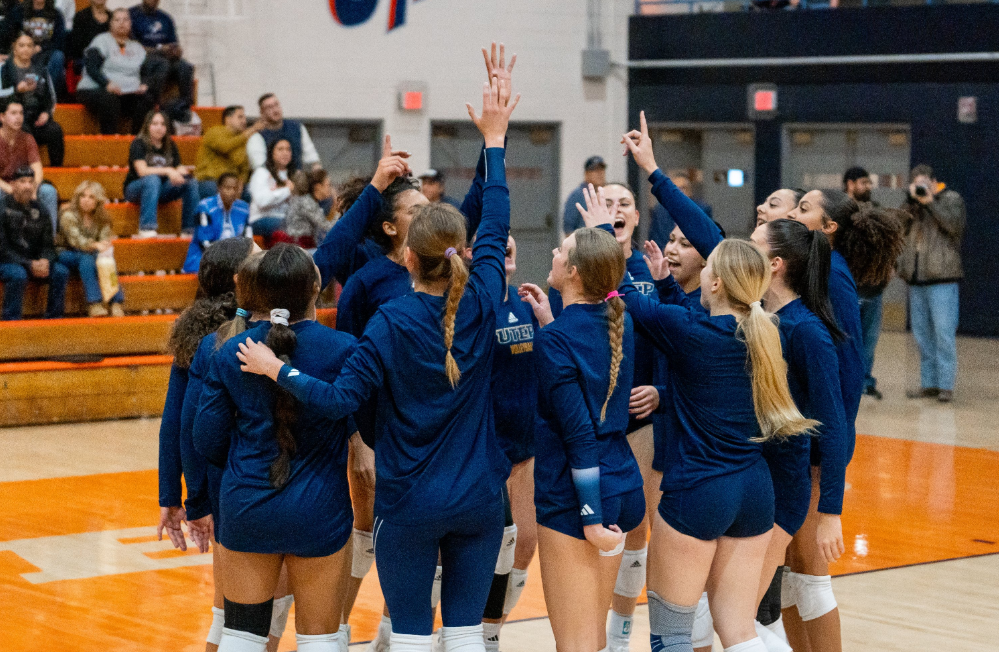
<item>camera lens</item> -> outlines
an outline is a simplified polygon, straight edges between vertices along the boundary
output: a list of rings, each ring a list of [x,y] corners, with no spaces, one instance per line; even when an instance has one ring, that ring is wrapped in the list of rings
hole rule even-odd
[[[926,188],[922,186],[917,186],[915,190],[915,194],[920,197],[924,197],[928,195],[928,192]]]

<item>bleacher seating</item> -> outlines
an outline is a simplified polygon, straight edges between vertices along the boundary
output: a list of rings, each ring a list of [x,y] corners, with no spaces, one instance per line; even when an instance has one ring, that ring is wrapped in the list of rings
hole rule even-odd
[[[120,281],[124,289],[126,318],[86,318],[86,305],[80,281],[73,277],[67,289],[66,318],[58,320],[35,319],[44,312],[47,287],[31,283],[25,295],[25,321],[0,323],[0,427],[7,426],[160,415],[162,409],[172,360],[165,350],[169,332],[177,315],[193,301],[197,287],[197,275],[180,273],[191,239],[174,237],[134,240],[129,237],[138,232],[138,206],[121,200],[132,136],[101,136],[96,122],[80,105],[59,104],[53,114],[66,133],[66,168],[45,167],[45,178],[56,186],[63,201],[68,200],[81,180],[96,180],[104,186],[111,201],[108,206],[116,236],[114,246]],[[161,205],[158,218],[160,233],[178,234],[181,226],[181,202]],[[183,164],[195,164],[201,137],[176,137]],[[195,107],[205,129],[221,124],[221,107]],[[335,310],[323,310],[319,320],[331,325],[335,320]]]

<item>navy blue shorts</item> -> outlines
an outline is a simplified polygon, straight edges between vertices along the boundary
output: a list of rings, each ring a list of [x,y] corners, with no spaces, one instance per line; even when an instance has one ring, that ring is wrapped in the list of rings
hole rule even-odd
[[[602,519],[605,526],[616,525],[625,533],[629,532],[639,526],[645,515],[645,505],[644,490],[640,488],[618,496],[602,499]],[[541,517],[538,521],[539,524],[556,531],[581,540],[585,540],[583,526],[578,507],[574,506],[570,509]]]
[[[782,440],[772,440],[763,444],[763,454],[771,475],[774,492],[774,522],[792,537],[803,524],[808,513],[811,496],[811,483],[809,462],[810,436],[802,435]]]
[[[774,524],[774,495],[773,486],[766,462],[762,458],[749,468],[730,474],[710,479],[690,489],[664,491],[659,506],[659,515],[675,530],[701,540],[710,541],[723,536],[742,538],[761,535],[771,530]]]

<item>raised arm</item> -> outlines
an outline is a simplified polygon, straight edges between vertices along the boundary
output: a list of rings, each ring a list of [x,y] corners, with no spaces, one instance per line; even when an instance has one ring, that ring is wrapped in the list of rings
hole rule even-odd
[[[681,306],[664,304],[649,296],[644,295],[636,289],[626,276],[620,290],[628,310],[637,326],[654,342],[656,346],[667,353],[675,351],[681,347],[692,326],[692,310]]]
[[[494,76],[490,84],[484,86],[482,115],[477,115],[471,104],[466,104],[469,115],[482,134],[486,144],[486,179],[483,192],[483,216],[473,250],[472,281],[482,285],[495,302],[501,302],[506,292],[505,250],[509,232],[510,208],[509,192],[506,182],[504,145],[510,117],[520,99],[519,95],[512,99],[509,83]]]
[[[723,238],[718,227],[708,215],[692,200],[676,187],[673,183],[659,168],[655,160],[652,142],[649,134],[644,111],[640,115],[640,130],[628,132],[621,141],[632,155],[636,163],[647,174],[652,185],[652,193],[673,218],[676,224],[702,257],[706,259]]]
[[[409,173],[410,169],[406,159],[410,158],[407,151],[393,151],[390,136],[386,135],[383,145],[383,154],[374,177],[358,198],[329,231],[312,258],[320,270],[322,287],[326,287],[335,279],[343,285],[352,271],[356,268],[355,262],[359,245],[363,241],[369,225],[382,207],[382,192],[398,177]]]

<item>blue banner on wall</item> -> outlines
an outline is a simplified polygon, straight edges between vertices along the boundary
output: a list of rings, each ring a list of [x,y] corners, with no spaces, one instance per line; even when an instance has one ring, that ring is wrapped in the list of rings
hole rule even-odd
[[[367,22],[375,12],[379,0],[329,0],[330,10],[334,19],[341,25],[348,27],[358,26]],[[405,24],[407,5],[407,0],[389,0],[388,32]]]

